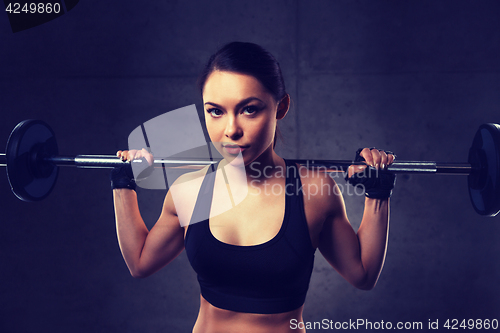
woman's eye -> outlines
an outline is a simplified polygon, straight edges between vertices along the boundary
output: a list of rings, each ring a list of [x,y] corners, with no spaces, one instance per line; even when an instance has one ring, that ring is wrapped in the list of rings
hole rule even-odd
[[[251,115],[257,112],[258,110],[258,108],[254,106],[247,106],[243,108],[243,113],[248,114],[246,115]]]
[[[215,117],[220,117],[223,113],[220,109],[214,108],[210,108],[212,109],[208,109],[207,112],[208,113],[212,116]]]

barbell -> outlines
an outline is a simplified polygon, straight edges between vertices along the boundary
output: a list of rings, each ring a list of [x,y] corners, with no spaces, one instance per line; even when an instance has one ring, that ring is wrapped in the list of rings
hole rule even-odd
[[[21,122],[14,128],[9,137],[6,148],[6,153],[0,153],[0,166],[6,166],[7,176],[13,193],[21,200],[30,202],[42,200],[49,195],[53,188],[57,179],[60,166],[72,166],[80,168],[113,168],[128,162],[124,162],[118,157],[111,155],[78,155],[73,157],[59,156],[58,147],[53,130],[44,122],[40,120],[26,120]],[[449,163],[406,161],[396,161],[388,167],[388,171],[396,173],[467,175],[469,195],[473,206],[477,213],[486,216],[496,216],[500,210],[500,125],[491,123],[481,125],[475,135],[469,153],[467,163]],[[199,168],[208,165],[217,163],[220,159],[159,158],[155,157],[153,167],[165,168],[192,167]],[[292,161],[310,168],[319,168],[327,172],[345,172],[350,165],[360,163],[354,163],[350,160],[307,160],[300,159]],[[134,160],[133,163],[146,163],[141,160]]]

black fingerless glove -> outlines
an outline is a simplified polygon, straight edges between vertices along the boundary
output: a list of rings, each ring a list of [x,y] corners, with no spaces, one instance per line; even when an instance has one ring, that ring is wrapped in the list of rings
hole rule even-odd
[[[345,180],[353,186],[361,187],[364,189],[366,197],[377,199],[386,199],[391,197],[395,184],[396,178],[395,174],[386,170],[380,170],[369,166],[362,172],[353,174],[350,178],[347,174]],[[365,160],[360,156],[361,148],[356,152],[356,156],[354,162],[360,162]],[[387,154],[393,154],[392,152],[386,151]]]
[[[111,189],[119,189],[124,188],[134,190],[136,189],[136,184],[133,173],[131,165],[129,162],[123,162],[123,164],[117,167],[113,168],[110,175],[111,185]]]

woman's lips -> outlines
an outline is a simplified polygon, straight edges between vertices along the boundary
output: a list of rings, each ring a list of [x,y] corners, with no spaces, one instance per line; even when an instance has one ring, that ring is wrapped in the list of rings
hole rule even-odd
[[[241,152],[242,154],[247,148],[246,146],[230,145],[223,145],[224,150],[229,154],[233,155],[237,155]]]

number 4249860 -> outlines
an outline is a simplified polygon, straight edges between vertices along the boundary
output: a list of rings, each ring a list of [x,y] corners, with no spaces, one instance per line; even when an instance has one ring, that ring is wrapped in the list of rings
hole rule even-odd
[[[22,7],[20,3],[8,3],[7,8],[6,6],[6,11],[12,14],[19,14],[23,13],[28,14],[28,13],[35,14],[33,13],[44,14],[58,13],[61,11],[61,7],[60,3],[54,3],[25,3]]]
[[[499,323],[497,319],[490,320],[488,319],[475,319],[477,320],[471,319],[467,320],[465,319],[460,322],[459,320],[455,319],[448,319],[443,326],[448,329],[473,329],[477,330],[482,329],[492,329],[496,330],[499,326]]]

